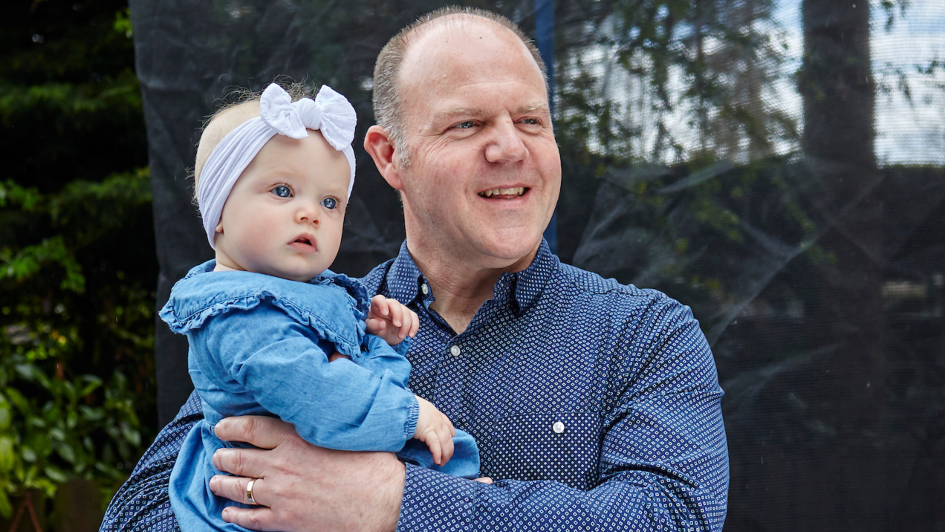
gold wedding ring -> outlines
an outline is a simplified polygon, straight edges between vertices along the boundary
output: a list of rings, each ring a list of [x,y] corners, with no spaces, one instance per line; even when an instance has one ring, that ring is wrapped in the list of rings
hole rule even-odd
[[[246,487],[246,495],[249,503],[254,505],[258,504],[254,498],[253,492],[254,484],[257,479],[251,479],[248,483]]]

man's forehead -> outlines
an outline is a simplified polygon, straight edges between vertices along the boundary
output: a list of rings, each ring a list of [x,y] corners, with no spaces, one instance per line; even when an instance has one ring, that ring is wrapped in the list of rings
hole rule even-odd
[[[471,50],[501,49],[508,58],[521,60],[532,64],[537,72],[538,66],[532,58],[527,48],[512,31],[491,20],[471,15],[453,15],[431,21],[428,28],[418,29],[418,35],[411,39],[406,51],[400,72],[401,77],[400,82],[407,84],[433,80],[432,77],[416,75],[415,69],[419,68],[424,71],[456,71],[472,65],[486,67],[487,63],[476,56]]]

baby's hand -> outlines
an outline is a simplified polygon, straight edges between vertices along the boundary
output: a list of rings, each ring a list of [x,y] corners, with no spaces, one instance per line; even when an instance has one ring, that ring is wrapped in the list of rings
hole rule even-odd
[[[414,337],[418,331],[419,319],[415,313],[396,300],[377,295],[372,299],[368,317],[366,318],[367,332],[378,336],[385,340],[389,345],[397,345],[408,336]]]
[[[455,434],[455,430],[450,420],[433,405],[421,397],[416,396],[419,404],[419,415],[414,438],[426,443],[431,452],[434,462],[441,467],[450,459],[454,451],[453,438]]]

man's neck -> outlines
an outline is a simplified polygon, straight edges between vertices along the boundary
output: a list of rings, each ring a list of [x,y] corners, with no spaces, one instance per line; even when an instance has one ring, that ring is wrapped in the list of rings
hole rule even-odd
[[[435,300],[431,305],[431,309],[437,312],[458,335],[466,330],[478,310],[485,302],[493,297],[494,286],[503,273],[520,271],[526,269],[534,259],[537,249],[529,255],[504,266],[492,267],[479,266],[463,260],[452,260],[448,258],[413,250],[408,239],[408,248],[414,261],[430,285]]]

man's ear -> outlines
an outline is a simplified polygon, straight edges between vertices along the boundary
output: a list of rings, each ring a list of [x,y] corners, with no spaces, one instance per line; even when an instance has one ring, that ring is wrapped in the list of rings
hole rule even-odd
[[[393,189],[402,190],[402,182],[399,169],[398,155],[391,140],[387,131],[379,125],[374,125],[370,127],[365,136],[364,143],[364,149],[373,159],[377,168],[381,175]]]

